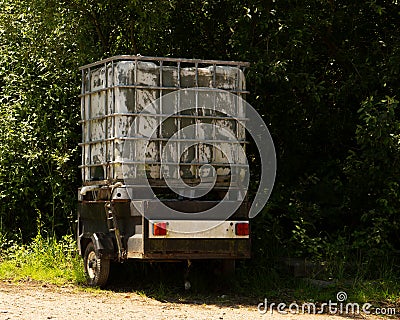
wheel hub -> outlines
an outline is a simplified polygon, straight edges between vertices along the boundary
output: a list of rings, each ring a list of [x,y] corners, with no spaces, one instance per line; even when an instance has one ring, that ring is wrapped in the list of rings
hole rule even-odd
[[[90,252],[88,256],[87,263],[87,271],[90,278],[93,279],[95,278],[97,271],[97,258],[95,252]]]

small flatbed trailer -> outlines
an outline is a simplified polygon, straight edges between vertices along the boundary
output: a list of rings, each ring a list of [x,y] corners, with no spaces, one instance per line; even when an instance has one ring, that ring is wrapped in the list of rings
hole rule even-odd
[[[240,102],[247,94],[243,69],[250,64],[244,62],[127,56],[117,56],[81,67],[82,77],[81,107],[82,141],[82,186],[78,191],[78,215],[77,240],[79,252],[82,257],[89,284],[95,286],[103,286],[107,283],[111,261],[123,262],[127,259],[139,259],[149,261],[180,261],[202,259],[218,259],[232,270],[236,259],[245,259],[250,257],[249,205],[245,191],[240,187],[245,161],[241,150],[245,150],[246,140],[245,129],[236,119],[245,119],[245,109]],[[208,130],[208,125],[218,128]]]

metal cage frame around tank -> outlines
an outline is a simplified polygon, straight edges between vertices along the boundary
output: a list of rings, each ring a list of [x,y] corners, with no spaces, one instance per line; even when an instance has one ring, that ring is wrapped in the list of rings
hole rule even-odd
[[[133,138],[116,136],[115,131],[115,120],[117,116],[134,116],[139,115],[134,113],[117,113],[115,107],[115,89],[134,89],[135,103],[137,102],[137,89],[157,90],[162,104],[162,96],[166,93],[182,89],[193,88],[197,90],[211,91],[218,88],[217,83],[217,67],[237,67],[236,83],[233,89],[223,89],[244,99],[249,92],[244,88],[240,88],[240,72],[244,72],[245,68],[251,65],[247,62],[172,58],[162,57],[129,56],[123,55],[116,56],[83,66],[79,68],[82,72],[81,105],[82,143],[78,144],[82,147],[82,165],[78,166],[82,169],[82,178],[84,185],[99,184],[106,184],[110,183],[110,170],[114,170],[113,165],[117,164],[122,165],[122,161],[116,161],[115,148],[115,139],[128,140]],[[138,73],[137,70],[138,61],[143,62],[151,62],[157,64],[159,70],[159,86],[145,85],[138,83],[137,78]],[[88,150],[91,152],[90,146],[101,142],[105,142],[106,149],[111,145],[112,153],[112,160],[99,163],[86,163],[85,156],[85,146],[89,146]],[[114,83],[114,66],[119,62],[124,62],[127,61],[135,61],[134,83],[126,85],[119,84]],[[85,127],[88,126],[87,131],[90,131],[90,127],[93,121],[100,120],[106,120],[107,118],[111,119],[111,124],[112,136],[100,140],[92,141],[85,136]],[[91,113],[92,95],[97,94],[103,92],[111,92],[111,113],[108,113],[106,107],[104,115],[94,117],[90,117]],[[85,83],[85,79],[91,79],[91,75],[92,71],[103,67],[106,69],[111,66],[112,78],[110,79],[107,71],[105,73],[105,79],[103,87],[92,91],[91,80],[88,81],[89,89]],[[177,68],[177,86],[164,86],[163,77],[163,67],[170,67],[173,66]],[[199,86],[199,68],[211,67],[213,71],[212,74],[212,85],[209,87],[203,87]],[[181,85],[181,69],[189,67],[194,68],[195,76],[194,86],[188,87]],[[86,170],[90,170],[94,167],[102,167],[104,174],[104,179],[98,180],[94,180],[86,179],[87,175]],[[199,115],[194,115],[175,114],[173,117],[178,118],[182,118],[186,117],[200,119],[198,118],[225,119],[232,120],[232,117],[226,116],[211,116]],[[168,140],[168,138],[162,138],[162,131],[158,137],[151,139],[155,141],[160,141],[159,146],[159,154],[162,154],[162,141]],[[200,162],[195,163],[180,163],[180,165],[202,166],[204,163]],[[161,111],[159,115],[159,130],[162,130],[161,125],[164,116]],[[242,139],[236,142],[245,146],[246,140]],[[157,162],[149,162],[149,164],[159,165],[161,170],[161,161]],[[213,140],[198,140],[197,143],[206,143]],[[88,104],[86,106],[85,99],[89,95]],[[198,146],[197,144],[195,159],[198,155]],[[241,118],[237,120],[247,121],[247,118]],[[196,100],[196,113],[198,108]],[[161,182],[159,186],[165,187]],[[90,115],[86,119],[86,113]],[[106,150],[106,156],[110,150]],[[237,164],[229,164],[234,167]],[[221,190],[225,187],[219,186]],[[198,183],[194,180],[193,184]],[[107,99],[107,93],[104,98]],[[90,153],[88,158],[91,159]],[[215,165],[219,163],[211,163]]]

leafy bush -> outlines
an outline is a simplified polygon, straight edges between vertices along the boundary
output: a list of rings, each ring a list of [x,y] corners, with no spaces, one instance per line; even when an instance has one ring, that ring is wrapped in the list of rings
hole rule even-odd
[[[83,271],[82,260],[77,253],[76,244],[71,236],[65,236],[58,240],[54,238],[44,238],[39,234],[28,244],[21,244],[20,241],[13,241],[9,240],[3,235],[0,236],[0,278],[5,279],[22,280],[27,278],[30,279],[58,284],[69,283],[82,283],[85,279]]]
[[[51,232],[62,233],[66,226],[71,227],[75,212],[75,193],[78,176],[78,159],[79,105],[76,97],[79,92],[79,76],[76,71],[78,63],[73,53],[77,50],[74,38],[74,25],[62,7],[54,7],[43,1],[15,1],[1,0],[0,5],[0,37],[2,45],[0,49],[0,206],[1,230],[9,231],[21,229],[25,241],[34,235],[36,218],[40,215],[43,222]]]
[[[95,2],[76,0],[0,0],[0,152],[0,229],[21,234],[25,242],[36,234],[35,222],[38,217],[50,234],[65,234],[73,229],[76,204],[76,189],[79,185],[79,103],[78,98],[80,82],[79,66],[111,55],[134,54],[250,61],[252,65],[247,71],[248,100],[263,116],[270,129],[277,150],[278,168],[275,188],[268,206],[254,221],[254,256],[269,250],[269,243],[273,241],[276,252],[322,260],[335,261],[335,252],[341,251],[342,261],[350,261],[354,255],[362,266],[383,256],[393,256],[400,248],[398,211],[399,207],[399,119],[398,102],[400,83],[400,34],[398,23],[400,9],[397,1],[308,1],[210,0],[168,1],[158,0],[149,2],[105,0]],[[251,163],[252,181],[256,182],[260,167],[255,161]],[[257,158],[257,150],[250,144],[248,148],[251,160]]]

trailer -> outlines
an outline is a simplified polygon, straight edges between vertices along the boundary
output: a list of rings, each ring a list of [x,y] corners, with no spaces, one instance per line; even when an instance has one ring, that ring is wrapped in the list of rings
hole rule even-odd
[[[84,266],[89,285],[102,287],[107,283],[111,261],[123,262],[128,259],[139,259],[147,261],[190,261],[198,259],[214,259],[222,261],[232,271],[236,259],[245,259],[250,257],[249,203],[243,181],[249,178],[246,169],[246,130],[243,124],[246,120],[246,108],[243,102],[247,93],[244,74],[244,69],[250,65],[245,62],[168,58],[136,56],[116,56],[81,67],[82,77],[81,103],[82,147],[82,186],[78,191],[78,210],[77,241],[79,253],[84,258]]]

